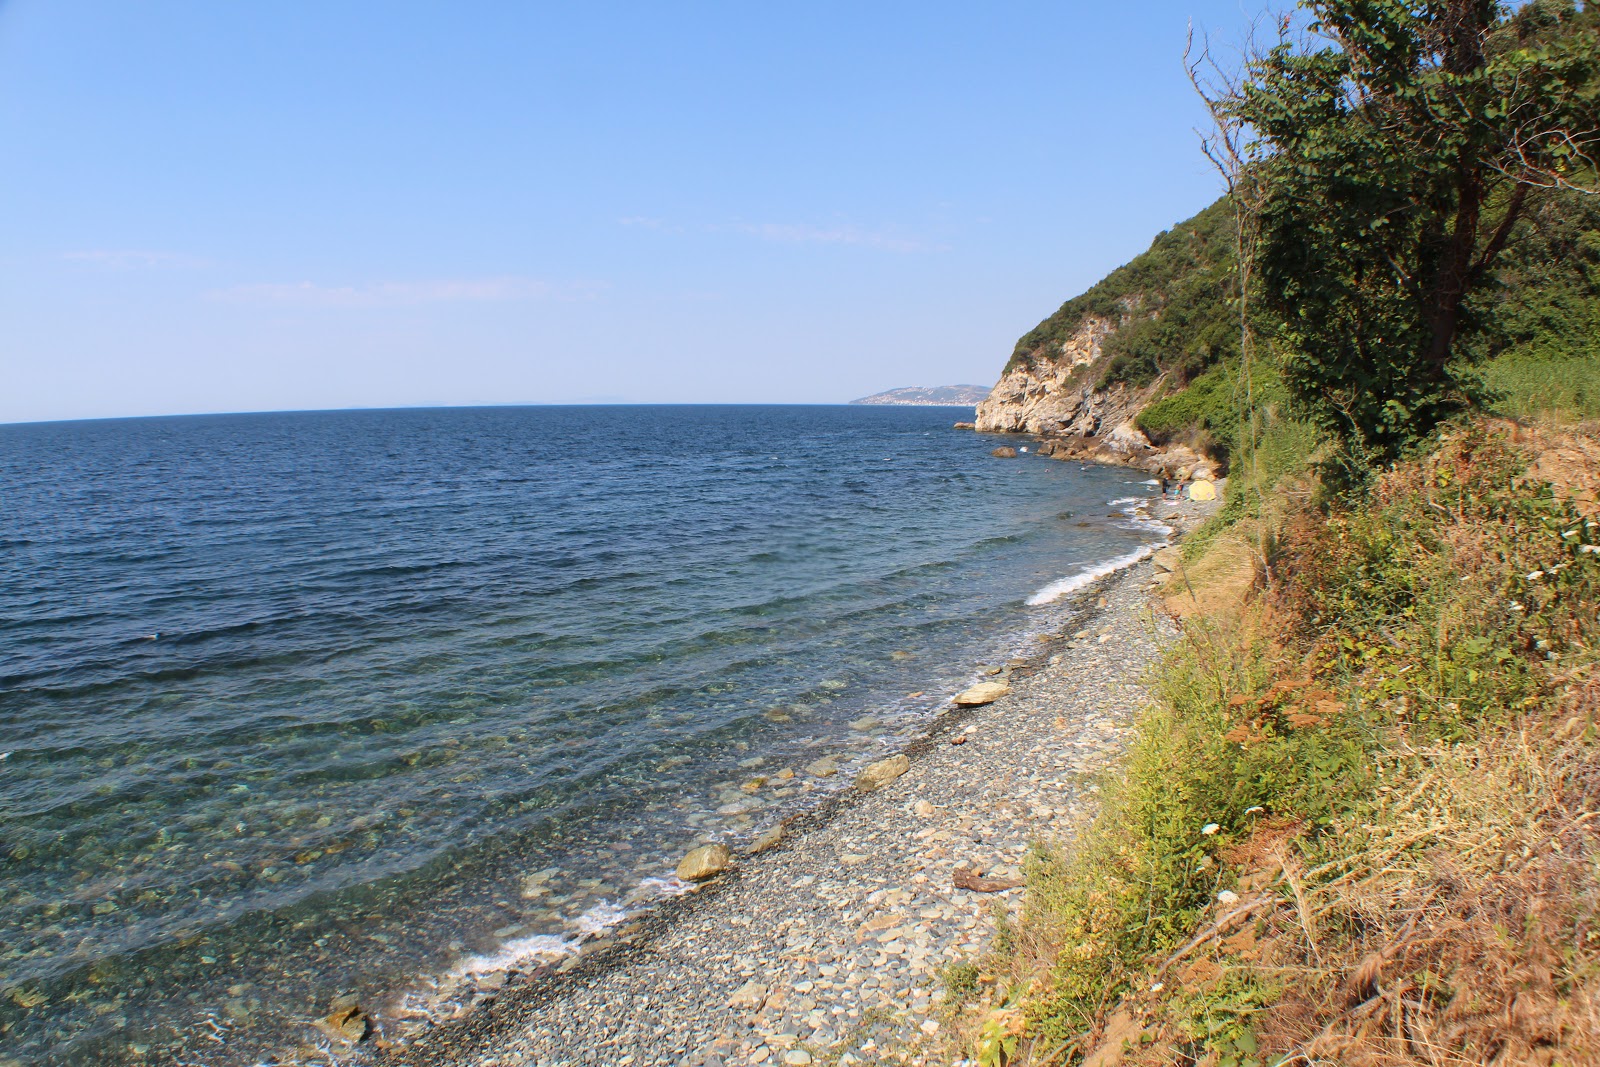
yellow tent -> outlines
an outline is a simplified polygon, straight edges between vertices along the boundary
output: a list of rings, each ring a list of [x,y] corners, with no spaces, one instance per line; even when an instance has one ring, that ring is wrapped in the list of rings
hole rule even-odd
[[[1197,480],[1189,485],[1188,492],[1189,498],[1194,501],[1211,501],[1216,499],[1216,491],[1214,483],[1204,480]]]

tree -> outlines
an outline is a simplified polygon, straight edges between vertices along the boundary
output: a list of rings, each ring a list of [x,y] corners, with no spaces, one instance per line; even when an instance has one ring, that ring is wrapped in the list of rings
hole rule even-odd
[[[1443,419],[1480,399],[1481,389],[1462,355],[1462,340],[1485,326],[1475,296],[1493,281],[1492,266],[1531,200],[1554,188],[1593,190],[1600,139],[1600,57],[1594,12],[1565,0],[1536,0],[1513,14],[1492,0],[1301,0],[1309,18],[1302,39],[1290,40],[1288,20],[1280,25],[1279,44],[1246,64],[1244,75],[1214,104],[1225,122],[1247,132],[1246,167],[1254,188],[1256,300],[1273,318],[1285,382],[1300,408],[1340,444],[1339,457],[1348,474],[1389,460]]]

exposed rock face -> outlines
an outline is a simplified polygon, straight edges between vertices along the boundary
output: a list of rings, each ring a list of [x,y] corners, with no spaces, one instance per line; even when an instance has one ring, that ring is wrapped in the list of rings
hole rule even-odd
[[[975,425],[979,432],[1022,432],[1045,435],[1060,434],[1086,437],[1099,435],[1128,420],[1146,400],[1119,385],[1104,391],[1095,389],[1104,340],[1115,328],[1109,320],[1090,317],[1061,345],[1058,353],[1041,352],[1030,362],[1011,367],[976,409]]]
[[[1119,382],[1099,388],[1108,359],[1103,353],[1103,342],[1118,327],[1109,320],[1091,316],[1056,350],[1038,350],[1030,361],[1010,366],[986,399],[977,405],[975,428],[980,432],[1035,434],[1044,439],[1036,451],[1049,456],[1134,466],[1179,479],[1204,462],[1204,457],[1181,444],[1157,448],[1139,428],[1135,420],[1144,407],[1166,391],[1164,378],[1138,389]]]

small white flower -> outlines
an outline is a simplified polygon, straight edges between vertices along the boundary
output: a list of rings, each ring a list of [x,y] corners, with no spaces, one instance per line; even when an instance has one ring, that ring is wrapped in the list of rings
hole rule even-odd
[[[1567,531],[1562,534],[1563,538],[1569,539],[1576,538],[1579,534],[1579,530],[1573,529],[1574,530]]]
[[[1540,579],[1544,576],[1544,571],[1540,570],[1536,570],[1526,575],[1526,579],[1530,581],[1536,581]]]
[[[1164,988],[1164,983],[1160,982],[1156,982],[1151,985],[1150,990],[1153,993],[1160,993]]]
[[[1523,604],[1514,601],[1509,604],[1512,610],[1521,612],[1526,610]]]
[[[1237,903],[1240,899],[1237,893],[1230,890],[1222,890],[1217,893],[1216,899],[1220,903],[1226,905],[1231,905]]]
[[[1245,810],[1244,814],[1247,815],[1264,813],[1265,809],[1261,806],[1253,806]]]
[[[1579,546],[1579,551],[1586,553],[1600,553],[1600,545],[1587,544]]]
[[[1209,823],[1202,828],[1201,833],[1208,836],[1218,833],[1220,829],[1220,825],[1216,823]]]

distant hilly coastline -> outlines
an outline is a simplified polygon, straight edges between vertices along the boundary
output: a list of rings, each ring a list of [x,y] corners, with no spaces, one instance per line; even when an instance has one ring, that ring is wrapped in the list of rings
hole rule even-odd
[[[953,385],[938,387],[908,387],[890,390],[851,401],[852,404],[861,405],[939,406],[974,406],[987,397],[991,391],[988,387],[973,385]]]

